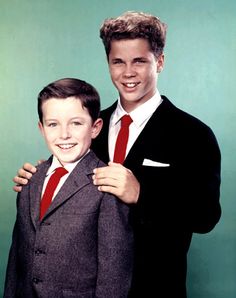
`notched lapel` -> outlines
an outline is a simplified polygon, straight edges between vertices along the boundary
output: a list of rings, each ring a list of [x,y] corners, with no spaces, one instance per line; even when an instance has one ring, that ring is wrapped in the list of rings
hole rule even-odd
[[[82,188],[90,183],[90,181],[86,173],[81,171],[82,170],[76,167],[68,177],[57,194],[53,200],[46,213],[45,216],[49,215],[52,212],[65,202],[70,199],[73,195],[82,189]]]
[[[152,156],[154,150],[154,155],[157,160],[162,160],[162,156],[166,154],[163,152],[162,145],[163,136],[165,136],[169,133],[166,132],[166,123],[171,122],[170,111],[174,107],[166,97],[162,97],[163,101],[157,108],[153,114],[148,121],[144,128],[139,135],[133,145],[125,160],[124,165],[128,167],[128,169],[130,165],[137,165],[141,166],[143,164],[143,160],[149,156]]]
[[[39,223],[40,204],[41,198],[41,194],[45,176],[49,166],[50,166],[50,161],[48,160],[39,166],[38,171],[32,177],[30,183],[30,191],[29,189],[30,195],[30,213],[32,222],[35,228],[36,228],[37,224],[38,221]]]
[[[30,209],[31,219],[35,228],[36,228],[36,224],[39,219],[40,205],[40,199],[41,195],[42,187],[41,187],[35,183],[31,183],[30,188]]]

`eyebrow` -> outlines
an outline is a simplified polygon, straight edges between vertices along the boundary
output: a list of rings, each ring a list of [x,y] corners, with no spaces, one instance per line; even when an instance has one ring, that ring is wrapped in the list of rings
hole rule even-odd
[[[84,117],[78,116],[74,117],[73,117],[68,120],[80,120],[84,119]],[[58,119],[54,118],[50,118],[46,119],[43,120],[47,121],[58,121]]]
[[[132,60],[134,61],[147,60],[147,58],[142,56],[141,57],[137,57]]]
[[[112,58],[111,60],[112,62],[117,61],[123,61],[123,59],[121,58]]]
[[[143,60],[147,61],[149,59],[143,56],[139,56],[141,57],[136,57],[131,60],[134,61],[138,61]],[[116,58],[111,59],[112,62],[120,61],[124,61],[124,59],[118,57]]]

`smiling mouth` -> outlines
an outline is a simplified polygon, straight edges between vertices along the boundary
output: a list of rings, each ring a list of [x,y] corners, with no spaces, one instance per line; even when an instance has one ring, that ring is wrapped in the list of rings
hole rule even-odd
[[[136,87],[139,83],[122,83],[123,86],[127,88],[130,88],[131,89]]]
[[[58,147],[63,150],[68,150],[74,147],[75,146],[76,146],[75,142],[74,144],[57,144]]]

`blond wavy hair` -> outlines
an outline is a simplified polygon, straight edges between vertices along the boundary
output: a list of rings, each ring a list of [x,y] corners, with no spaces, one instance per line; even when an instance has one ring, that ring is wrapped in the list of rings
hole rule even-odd
[[[161,21],[158,17],[142,12],[129,11],[124,13],[120,16],[116,18],[109,18],[104,21],[100,29],[100,38],[102,39],[105,49],[107,57],[108,58],[110,51],[111,47],[111,43],[113,40],[130,39],[142,38],[147,40],[150,46],[150,50],[153,52],[156,57],[163,53],[166,37],[167,25]]]

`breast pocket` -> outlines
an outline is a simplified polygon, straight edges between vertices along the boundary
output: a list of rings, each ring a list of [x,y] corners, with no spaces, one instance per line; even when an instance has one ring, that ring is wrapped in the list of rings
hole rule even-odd
[[[143,165],[141,169],[141,179],[147,183],[149,184],[152,183],[153,185],[153,187],[160,185],[160,183],[164,183],[171,179],[172,167],[170,166],[160,166],[162,167],[156,166],[145,166]]]

